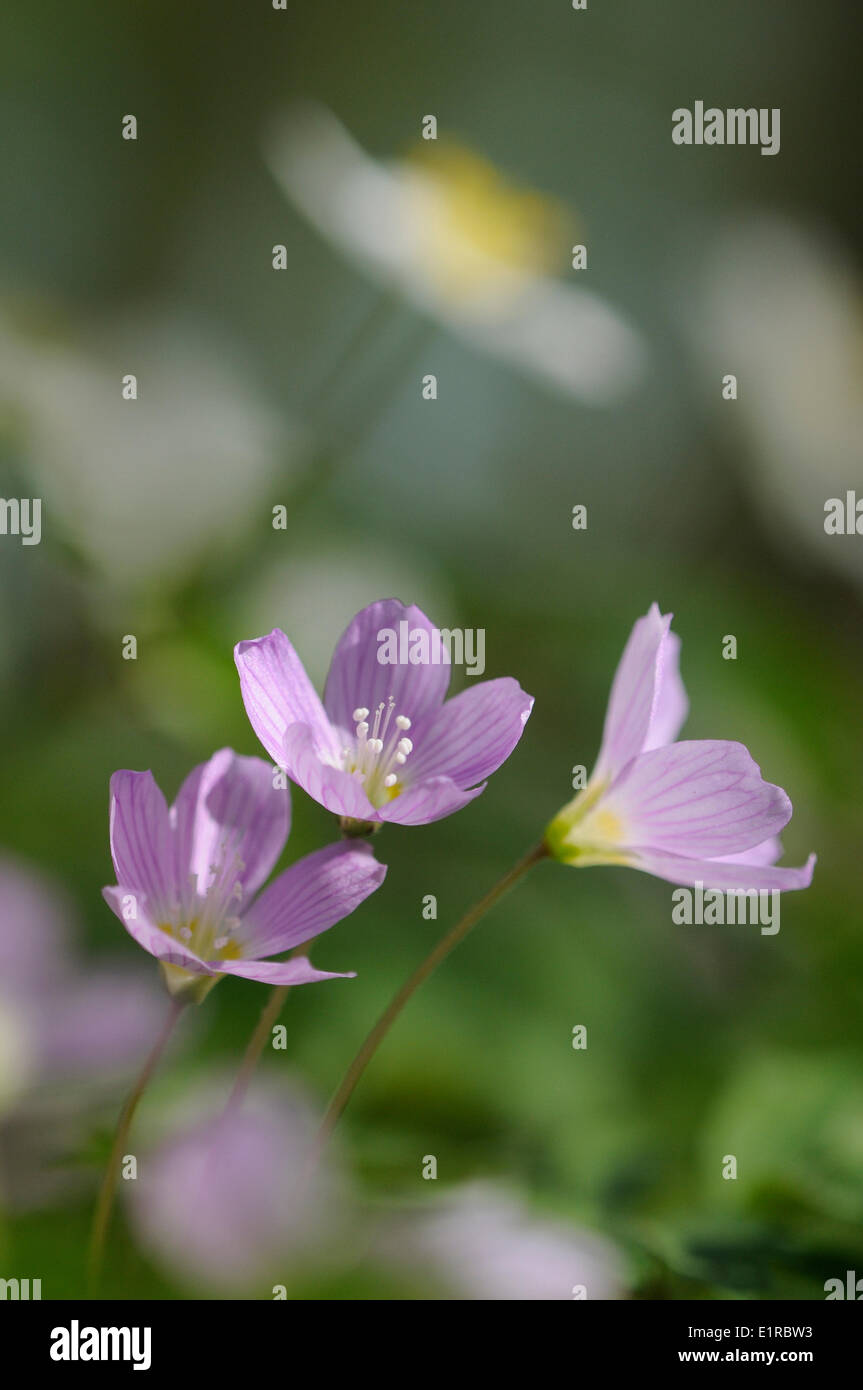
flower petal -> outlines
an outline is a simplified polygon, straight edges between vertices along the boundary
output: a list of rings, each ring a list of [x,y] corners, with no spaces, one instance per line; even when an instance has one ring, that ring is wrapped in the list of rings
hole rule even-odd
[[[679,657],[681,642],[677,634],[669,631],[661,645],[660,649],[656,696],[647,736],[643,752],[675,742],[688,713],[689,703],[679,669]]]
[[[655,713],[660,730],[669,723],[667,710],[657,711],[665,646],[672,615],[662,615],[655,602],[646,615],[635,622],[614,676],[605,721],[602,742],[594,777],[607,780],[614,776],[647,746]]]
[[[603,813],[621,822],[620,839],[628,847],[665,850],[686,856],[716,858],[751,849],[782,829],[791,817],[791,803],[784,790],[763,780],[759,769],[742,743],[715,740],[681,742],[647,752],[632,761],[600,801]]]
[[[306,724],[294,724],[285,732],[283,760],[288,775],[314,799],[333,813],[362,820],[376,821],[381,818],[368,799],[358,778],[340,768],[322,761],[316,747],[313,732]]]
[[[748,865],[767,866],[775,864],[782,854],[782,847],[780,839],[776,836],[772,836],[747,851],[737,852],[727,856],[715,856],[715,860],[720,863],[729,862]]]
[[[286,789],[274,787],[272,766],[260,758],[239,756],[227,747],[195,769],[183,783],[171,812],[180,883],[192,873],[202,896],[212,882],[214,869],[224,876],[234,876],[244,891],[238,910],[269,876],[287,840],[290,820],[290,800]]]
[[[258,958],[281,953],[313,938],[348,916],[382,883],[387,868],[376,861],[368,845],[342,842],[307,855],[282,873],[260,896],[243,918],[243,958]]]
[[[733,862],[726,859],[691,859],[678,855],[652,850],[638,850],[630,866],[642,870],[673,883],[690,886],[700,882],[706,889],[733,890],[757,889],[786,891],[806,888],[811,883],[816,856],[811,854],[805,865],[797,868],[760,865],[743,859]]]
[[[385,821],[406,825],[426,824],[458,811],[483,792],[486,784],[467,790],[460,789],[450,777],[436,776],[411,786],[380,809],[379,818]]]
[[[282,631],[276,629],[266,637],[238,643],[235,649],[235,660],[240,677],[242,696],[248,717],[259,739],[275,763],[283,766],[285,730],[296,722],[308,725],[321,752],[331,759],[338,759],[340,746],[317,694],[288,638]]]
[[[507,759],[519,741],[533,705],[533,698],[525,693],[514,678],[503,677],[472,686],[446,702],[431,722],[422,728],[422,734],[404,769],[407,785],[434,775],[448,775],[459,787],[470,787],[491,774]]]
[[[168,809],[165,800],[150,771],[138,772],[122,770],[111,776],[109,821],[111,853],[118,881],[129,886],[136,895],[146,897],[154,917],[169,919],[177,899],[180,880],[176,876]]]
[[[238,960],[214,962],[213,966],[216,973],[225,973],[268,984],[280,986],[291,986],[338,978],[355,978],[356,972],[326,972],[315,969],[305,957],[297,957],[284,962],[245,960]]]
[[[196,974],[211,975],[215,970],[179,941],[170,936],[153,921],[153,907],[134,887],[120,885],[103,888],[103,897],[133,939],[160,962],[177,966]],[[130,907],[126,900],[130,897],[134,898],[135,917],[125,916],[124,909]]]
[[[643,342],[629,323],[609,304],[587,289],[567,286],[550,277],[520,277],[509,295],[502,295],[486,314],[471,313],[462,306],[440,305],[440,315],[478,347],[530,373],[540,381],[571,395],[602,406],[631,388],[642,374],[646,358]]]
[[[400,623],[405,623],[404,656],[420,653],[420,638],[411,649],[410,635],[418,630],[428,634],[430,657],[435,651],[431,636],[438,631],[418,607],[404,605],[394,598],[373,603],[356,615],[338,642],[327,678],[324,701],[330,720],[352,738],[355,732],[353,712],[358,707],[367,708],[373,716],[376,706],[394,698],[396,715],[403,715],[415,721],[442,705],[449,684],[450,668],[445,659],[434,664],[432,659],[414,664],[408,659],[391,664],[378,661],[384,646],[377,635],[386,628],[400,637]]]

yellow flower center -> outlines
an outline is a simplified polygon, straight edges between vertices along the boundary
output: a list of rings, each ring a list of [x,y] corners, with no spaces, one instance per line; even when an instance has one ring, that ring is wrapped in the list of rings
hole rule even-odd
[[[533,191],[515,188],[506,183],[494,166],[456,144],[443,144],[424,149],[413,163],[418,172],[415,188],[418,229],[427,269],[441,292],[457,301],[473,299],[509,288],[511,293],[523,276],[544,274],[562,261],[564,212],[554,199]]]
[[[600,864],[629,864],[633,858],[626,848],[630,841],[626,825],[618,813],[602,803],[606,787],[603,783],[589,783],[587,787],[576,795],[557,815],[548,826],[545,838],[552,855],[566,863],[581,866]]]

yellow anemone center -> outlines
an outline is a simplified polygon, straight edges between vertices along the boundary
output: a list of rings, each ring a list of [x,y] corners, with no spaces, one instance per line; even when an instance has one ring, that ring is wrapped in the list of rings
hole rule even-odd
[[[415,165],[422,175],[420,189],[425,195],[417,203],[419,227],[427,268],[442,292],[456,300],[481,296],[515,276],[543,274],[561,264],[564,248],[565,211],[552,197],[508,185],[494,166],[463,147],[453,144],[434,145],[416,156]]]

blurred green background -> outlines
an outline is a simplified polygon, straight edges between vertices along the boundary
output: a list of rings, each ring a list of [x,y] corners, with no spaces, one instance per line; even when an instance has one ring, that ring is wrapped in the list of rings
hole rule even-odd
[[[595,758],[611,674],[633,621],[655,599],[675,616],[691,709],[686,736],[740,739],[794,801],[785,863],[820,855],[812,889],[783,898],[781,933],[672,925],[669,886],[630,871],[540,866],[416,997],[365,1077],[345,1119],[341,1146],[369,1204],[426,1198],[421,1156],[438,1156],[440,1188],[474,1176],[506,1179],[535,1210],[604,1234],[623,1252],[630,1296],[822,1298],[824,1280],[863,1268],[863,950],[859,914],[863,540],[823,534],[823,502],[862,482],[860,418],[861,310],[853,105],[857,82],[847,4],[783,0],[599,4],[578,15],[563,0],[307,6],[12,3],[1,20],[4,221],[0,230],[0,495],[43,497],[42,544],[0,536],[0,844],[23,864],[64,884],[80,923],[80,955],[144,964],[99,895],[112,876],[107,841],[107,784],[114,768],[150,768],[170,798],[190,767],[224,744],[256,754],[231,656],[233,643],[283,626],[319,681],[344,623],[366,602],[395,593],[443,625],[485,628],[488,678],[512,673],[537,699],[523,741],[480,798],[455,817],[421,829],[386,828],[375,849],[390,871],[382,891],[314,947],[317,966],[358,971],[358,980],[293,991],[284,1014],[290,1048],[263,1061],[275,1079],[289,1066],[324,1101],[387,998],[450,923],[512,863],[570,794],[570,767]],[[606,407],[584,404],[484,355],[406,305],[396,307],[360,353],[342,355],[382,293],[290,207],[260,154],[265,124],[296,96],[323,102],[376,158],[400,158],[417,142],[424,114],[512,178],[568,205],[591,257],[579,281],[563,245],[558,278],[602,294],[642,335],[648,370],[637,388]],[[2,1265],[44,1280],[44,1297],[80,1295],[82,1250],[100,1161],[127,1077],[88,1103],[84,1142],[49,1159],[76,1179],[42,1200],[16,1203],[14,1173],[0,1178]],[[141,1112],[139,1147],[146,1149],[147,1118],[213,1064],[231,1073],[265,999],[261,986],[235,980],[214,990]],[[782,108],[782,152],[673,146],[670,112],[695,102]],[[174,1297],[190,1292],[123,1236],[121,1212],[109,1273],[114,1297]],[[297,1279],[298,1297],[415,1296],[360,1261],[323,1287]],[[334,821],[297,790],[287,861],[333,838]],[[120,378],[138,373],[140,400],[121,404]],[[723,373],[739,374],[739,400],[721,400]],[[138,116],[138,141],[120,139],[123,114]],[[421,399],[424,373],[438,375],[439,400]],[[138,636],[138,661],[120,658],[125,634]],[[270,268],[275,243],[288,246],[287,271]],[[588,506],[588,530],[571,529],[574,504]],[[723,635],[737,635],[738,660],[722,660]],[[427,893],[438,895],[438,922],[420,915]],[[46,1128],[57,1086],[41,1080]],[[727,1153],[738,1156],[739,1180],[721,1178]],[[578,1023],[588,1025],[588,1050],[570,1046]],[[288,507],[287,530],[272,529],[274,505]],[[27,1096],[0,1117],[13,1130]]]

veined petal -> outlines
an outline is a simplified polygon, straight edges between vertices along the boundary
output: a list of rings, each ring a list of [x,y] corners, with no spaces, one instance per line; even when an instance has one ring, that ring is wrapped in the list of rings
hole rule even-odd
[[[613,679],[599,756],[594,774],[595,779],[606,781],[618,774],[630,761],[647,747],[655,714],[658,729],[663,732],[672,709],[673,682],[660,710],[659,703],[663,665],[671,615],[662,615],[654,602],[645,617],[636,620]]]
[[[214,974],[214,967],[203,961],[181,941],[169,935],[153,919],[153,905],[133,887],[120,885],[103,888],[103,897],[132,938],[150,954],[164,964],[177,966],[196,974],[209,975]],[[134,916],[127,916],[125,911],[129,906],[128,898],[134,898]]]
[[[679,669],[680,639],[677,634],[669,630],[660,647],[657,678],[656,697],[643,752],[675,742],[688,713],[689,703]]]
[[[137,895],[145,897],[155,915],[170,918],[172,906],[176,903],[180,881],[176,876],[168,809],[165,799],[150,772],[124,771],[115,772],[111,777],[109,819],[111,852],[118,882],[128,885]]]
[[[302,956],[283,962],[248,960],[237,960],[214,962],[213,967],[215,973],[229,974],[277,986],[290,986],[338,978],[355,978],[356,972],[329,972],[316,970],[307,959]]]
[[[448,775],[459,787],[467,788],[486,778],[504,762],[518,743],[533,705],[533,698],[525,693],[514,678],[504,677],[472,686],[446,702],[432,721],[422,729],[422,735],[406,766],[405,777],[408,786],[431,776]]]
[[[410,786],[402,794],[385,804],[375,818],[404,825],[416,825],[429,823],[459,810],[484,791],[486,783],[469,790],[462,790],[450,777],[436,776]]]
[[[331,722],[353,738],[355,730],[354,709],[366,708],[373,714],[379,704],[395,700],[395,713],[415,721],[436,710],[442,703],[449,685],[450,667],[446,660],[413,663],[409,660],[384,663],[378,657],[386,651],[386,645],[377,635],[385,630],[394,633],[397,645],[403,632],[404,656],[420,654],[421,636],[413,645],[410,640],[412,633],[427,634],[429,655],[435,652],[434,635],[437,630],[417,606],[406,606],[396,599],[376,601],[356,615],[338,642],[327,678],[324,701]]]
[[[378,863],[367,845],[342,842],[307,855],[282,873],[261,895],[243,917],[243,958],[257,958],[279,954],[313,938],[348,916],[382,883],[387,867]]]
[[[275,763],[284,765],[284,732],[292,724],[303,723],[311,729],[316,745],[324,755],[333,760],[338,758],[340,746],[319,698],[292,644],[282,631],[276,629],[266,637],[238,643],[235,649],[235,659],[240,678],[242,695],[248,717],[259,739]]]
[[[634,759],[603,796],[595,815],[602,815],[606,827],[618,822],[617,840],[628,848],[644,846],[686,856],[716,858],[751,849],[782,829],[791,817],[791,803],[783,789],[763,781],[760,770],[742,744],[718,740],[686,741],[649,751]]]
[[[336,814],[360,820],[376,821],[381,818],[364,792],[361,782],[351,774],[341,768],[322,761],[315,744],[313,732],[306,724],[294,724],[285,732],[283,760],[288,775],[314,799],[326,808]]]
[[[727,859],[691,858],[651,849],[639,849],[634,851],[629,865],[676,884],[692,886],[700,882],[707,889],[730,890],[778,890],[783,891],[807,888],[811,883],[816,856],[810,855],[805,865],[798,868],[784,867],[746,862],[742,859],[734,862]]]
[[[288,838],[290,819],[290,800],[286,789],[273,787],[273,767],[260,758],[240,756],[225,747],[191,773],[182,786],[171,812],[180,883],[190,874],[196,877],[199,894],[205,895],[215,875],[225,881],[229,889],[231,877],[243,890],[237,902],[238,912],[270,874]]]

